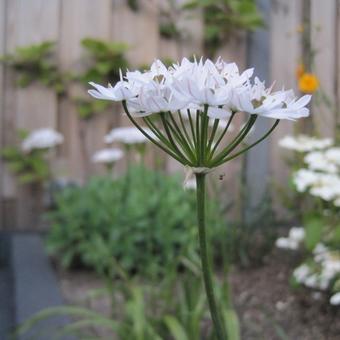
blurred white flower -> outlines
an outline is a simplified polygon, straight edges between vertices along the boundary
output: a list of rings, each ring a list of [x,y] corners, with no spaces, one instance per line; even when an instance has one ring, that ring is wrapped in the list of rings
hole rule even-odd
[[[295,279],[298,283],[303,283],[308,276],[309,276],[311,272],[309,266],[305,265],[307,264],[302,264],[294,270],[293,275]]]
[[[339,292],[335,293],[335,294],[331,296],[330,300],[330,304],[335,305],[340,305],[340,292]]]
[[[289,238],[281,237],[277,239],[275,244],[276,246],[277,247],[283,249],[297,250],[299,246],[299,243],[296,241]]]
[[[318,182],[320,178],[320,174],[310,170],[306,169],[299,169],[293,176],[293,181],[295,185],[298,192],[303,192],[305,191],[311,186]]]
[[[340,197],[340,178],[338,175],[334,174],[320,174],[319,173],[317,182],[314,183],[310,190],[310,194],[321,198],[324,200],[329,201],[335,200]]]
[[[297,242],[302,242],[304,240],[305,236],[305,231],[303,227],[292,227],[289,232],[289,238],[296,241]]]
[[[333,147],[326,150],[325,154],[326,158],[335,164],[338,164],[336,165],[340,166],[340,147]]]
[[[327,148],[333,144],[333,140],[329,138],[321,139],[317,139],[316,137],[312,137],[305,135],[292,136],[288,135],[283,138],[279,141],[279,146],[288,149],[300,152],[305,152]]]
[[[93,153],[95,154],[92,156],[92,160],[95,164],[96,163],[113,164],[114,163],[123,157],[123,151],[117,148],[106,148]]]
[[[140,144],[148,142],[148,138],[143,135],[137,128],[133,127],[118,127],[120,128],[115,128],[108,133],[104,138],[105,143],[110,144],[116,142],[125,144],[130,145],[136,144]],[[143,128],[144,131],[153,138],[157,139],[153,132],[149,129],[147,128]]]
[[[322,171],[328,173],[336,173],[338,172],[338,168],[336,164],[329,158],[327,156],[327,152],[315,151],[307,154],[304,159],[305,163],[308,165],[309,169],[314,170]]]
[[[32,131],[22,142],[21,147],[24,152],[29,152],[35,149],[48,149],[56,146],[62,143],[64,139],[63,135],[56,131],[52,129],[48,128],[43,128],[36,130]]]
[[[283,249],[297,250],[304,239],[305,237],[305,232],[303,227],[292,227],[289,232],[288,237],[281,237],[276,240],[276,247]]]

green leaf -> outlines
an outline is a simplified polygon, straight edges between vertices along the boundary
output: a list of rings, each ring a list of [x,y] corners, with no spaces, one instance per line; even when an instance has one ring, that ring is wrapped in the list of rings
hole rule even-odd
[[[323,222],[322,218],[316,216],[313,216],[305,218],[304,223],[306,236],[305,234],[305,245],[307,250],[312,251],[317,244],[321,239],[323,226],[324,222]]]
[[[172,337],[176,340],[189,340],[189,338],[187,336],[186,331],[176,318],[170,315],[168,315],[164,317],[164,321],[166,325],[171,333]]]
[[[228,339],[233,340],[239,340],[241,339],[240,334],[240,329],[239,320],[237,315],[235,311],[229,308],[228,308],[223,311],[224,321],[225,319],[225,325],[228,337]]]

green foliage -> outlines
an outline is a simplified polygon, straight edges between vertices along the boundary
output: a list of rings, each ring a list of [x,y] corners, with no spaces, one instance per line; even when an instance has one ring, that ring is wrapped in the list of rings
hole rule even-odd
[[[67,88],[71,81],[80,82],[88,89],[88,81],[109,83],[110,82],[115,83],[119,78],[119,70],[128,68],[128,63],[125,57],[125,53],[129,47],[126,44],[118,42],[107,42],[91,38],[87,38],[82,40],[81,44],[87,53],[87,57],[84,63],[86,67],[84,71],[80,74],[63,73],[58,67],[55,56],[55,42],[46,41],[39,44],[22,47],[18,47],[13,54],[8,55],[1,57],[1,61],[15,70],[18,75],[18,85],[21,87],[26,87],[36,82],[53,89],[58,94],[69,95]],[[85,119],[91,118],[94,114],[104,112],[109,106],[108,102],[90,100],[86,98],[72,98],[75,102],[80,118]]]
[[[165,22],[160,24],[159,27],[159,31],[161,36],[166,39],[178,39],[180,36],[180,32],[174,22],[168,21],[170,22]]]
[[[16,146],[8,146],[3,148],[0,152],[0,156],[4,159],[7,164],[10,171],[17,175],[20,182],[24,184],[33,183],[40,183],[48,179],[49,175],[49,167],[47,162],[44,156],[47,150],[33,150],[28,153],[23,152],[20,147]],[[22,140],[28,135],[26,131],[21,130],[17,133]]]
[[[184,4],[184,9],[190,10],[199,8],[203,10],[205,25],[205,42],[206,52],[213,56],[218,48],[233,35],[236,31],[241,30],[253,31],[259,27],[263,26],[263,21],[256,6],[256,2],[253,0],[191,0]]]
[[[102,40],[90,38],[85,38],[80,42],[87,53],[87,59],[86,61],[87,67],[83,73],[76,76],[74,78],[84,84],[84,86],[88,87],[88,82],[92,81],[100,83],[114,83],[118,81],[120,76],[119,73],[121,68],[123,70],[128,67],[128,63],[125,57],[125,53],[129,47],[126,44],[118,42],[107,42]],[[80,98],[76,98],[75,101],[79,117],[83,119],[90,119],[95,114],[104,112],[110,105],[110,103],[105,101],[95,101],[88,99]]]
[[[139,0],[127,0],[127,3],[129,7],[132,11],[137,12],[139,9]]]
[[[119,78],[119,70],[128,68],[128,63],[125,56],[128,47],[125,43],[115,42],[107,42],[102,40],[90,38],[85,38],[80,42],[85,49],[88,55],[89,66],[84,73],[78,76],[78,79],[84,83],[87,87],[88,81],[101,82],[110,82],[115,83]]]
[[[207,327],[205,322],[208,315],[207,304],[203,287],[198,276],[187,275],[181,278],[179,282],[173,281],[171,286],[167,288],[160,283],[155,287],[144,284],[132,284],[125,282],[125,287],[120,289],[117,283],[115,293],[121,297],[114,305],[112,316],[105,316],[89,308],[70,306],[59,306],[46,309],[38,313],[23,323],[16,331],[16,335],[23,335],[29,331],[36,336],[45,334],[46,330],[38,326],[42,321],[54,317],[64,315],[72,318],[71,322],[67,325],[54,330],[49,329],[49,338],[54,339],[59,339],[66,335],[75,335],[82,339],[90,339],[94,337],[98,339],[106,339],[116,336],[122,340],[138,339],[145,340],[163,340],[167,339],[182,340],[196,340],[202,338],[209,340],[216,339],[211,329]],[[217,286],[221,305],[222,314],[224,318],[228,339],[239,340],[239,322],[235,311],[228,305],[228,301],[225,295],[225,285]],[[99,330],[105,330],[105,337],[101,337]],[[168,293],[168,298],[164,300],[164,293]],[[157,306],[153,305],[151,301],[157,301]]]
[[[312,251],[317,244],[321,241],[323,228],[324,226],[324,222],[322,218],[319,218],[321,217],[317,215],[313,215],[311,216],[305,217],[304,221],[305,235],[305,246],[308,251]]]
[[[112,102],[106,101],[94,101],[90,99],[77,98],[75,101],[76,102],[78,114],[80,118],[85,120],[88,119],[92,118],[95,113],[101,113],[108,109],[110,107],[111,103]]]
[[[143,275],[162,275],[167,271],[167,267],[183,256],[196,249],[196,230],[195,197],[193,192],[184,191],[179,178],[152,171],[142,167],[131,168],[128,174],[117,180],[113,180],[109,178],[95,178],[83,187],[67,189],[56,197],[56,210],[49,213],[48,218],[53,223],[48,240],[48,248],[52,254],[58,254],[64,266],[70,266],[77,261],[94,268],[100,273],[105,275],[109,271],[117,271],[117,267],[112,270],[112,259],[116,260],[124,271],[129,272],[136,271]],[[219,217],[217,205],[215,201],[209,208],[209,227],[217,240],[217,230],[223,228]]]
[[[68,77],[60,72],[56,63],[54,53],[55,43],[50,41],[46,41],[39,44],[16,48],[13,54],[3,56],[0,60],[14,69],[18,74],[18,78],[17,82],[20,87],[26,87],[35,82],[39,82],[45,86],[53,88],[59,95],[65,91],[65,84],[68,78]]]

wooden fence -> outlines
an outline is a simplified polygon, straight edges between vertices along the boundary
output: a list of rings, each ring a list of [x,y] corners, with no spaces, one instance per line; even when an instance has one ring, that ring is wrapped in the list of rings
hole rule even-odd
[[[202,54],[203,27],[199,12],[189,17],[182,14],[177,18],[180,24],[188,33],[185,38],[175,41],[162,38],[159,32],[159,13],[166,0],[140,0],[139,12],[132,11],[126,4],[126,0],[0,0],[0,54],[11,53],[16,47],[33,44],[48,40],[57,41],[58,63],[63,70],[77,68],[83,55],[80,40],[87,37],[126,42],[130,47],[127,55],[130,63],[136,66],[149,63],[155,58],[169,58],[176,59],[194,54]],[[54,91],[35,85],[20,90],[15,84],[15,75],[10,69],[1,66],[0,73],[0,147],[17,143],[16,130],[22,128],[30,130],[42,127],[53,127],[65,135],[65,142],[55,156],[53,161],[54,173],[81,180],[98,171],[98,167],[87,161],[93,152],[103,147],[103,136],[114,126],[128,124],[123,120],[119,120],[118,115],[98,115],[86,124],[80,120],[71,101],[59,98]],[[262,30],[250,37],[242,34],[231,41],[218,52],[223,58],[237,61],[242,68],[256,60],[265,78],[276,79],[279,86],[296,87],[295,70],[301,56],[301,38],[298,32],[303,16],[303,0],[259,0],[259,5],[263,7],[269,30]],[[339,2],[335,0],[311,0],[311,24],[320,27],[313,38],[319,52],[316,57],[316,70],[323,87],[332,100],[339,98],[337,86],[338,62],[338,12]],[[283,181],[287,178],[288,173],[277,148],[277,140],[292,130],[292,124],[283,123],[270,140],[254,150],[248,157],[246,184],[252,191],[251,205],[257,204],[260,200],[271,173],[276,180]],[[0,165],[0,228],[23,229],[32,228],[36,222],[34,207],[34,194],[30,188],[19,185],[2,161]],[[227,167],[227,181],[233,196],[238,197],[242,161],[238,160]],[[335,116],[325,109],[326,120],[315,113],[315,119],[322,135],[334,135],[334,124]],[[252,178],[257,168],[259,177],[256,188]],[[170,161],[168,165],[169,170],[178,169],[178,165]],[[75,85],[70,91],[84,95]],[[87,158],[82,156],[84,142],[86,146]],[[79,131],[85,131],[85,141],[81,137]],[[265,160],[259,165],[258,159]],[[270,157],[263,158],[264,153]]]

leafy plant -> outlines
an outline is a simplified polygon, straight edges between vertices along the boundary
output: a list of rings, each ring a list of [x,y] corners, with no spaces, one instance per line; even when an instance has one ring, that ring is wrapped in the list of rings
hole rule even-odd
[[[117,42],[107,42],[102,40],[90,38],[85,38],[80,42],[87,53],[89,66],[84,73],[78,76],[78,79],[87,85],[89,81],[100,82],[105,81],[115,83],[119,78],[119,70],[128,68],[128,63],[125,57],[125,53],[128,49],[128,47],[125,43]]]
[[[50,252],[59,256],[64,266],[70,266],[78,261],[97,270],[101,274],[116,270],[111,267],[112,259],[116,260],[124,271],[156,276],[164,274],[167,270],[167,266],[196,248],[196,239],[194,205],[194,193],[183,190],[179,178],[172,176],[165,177],[161,174],[142,167],[131,168],[128,174],[119,179],[115,180],[108,178],[95,178],[83,187],[66,189],[56,197],[56,210],[49,213],[48,217],[52,224],[51,230],[47,242]],[[220,219],[216,202],[209,207],[209,220],[212,233],[218,238],[216,231],[223,228]]]
[[[161,36],[166,39],[178,39],[180,35],[180,32],[174,22],[168,21],[170,22],[165,22],[160,24],[159,27],[159,31]]]
[[[202,338],[209,340],[215,339],[215,335],[206,323],[207,311],[206,300],[203,288],[197,276],[187,275],[181,285],[173,281],[173,285],[167,287],[163,286],[155,288],[150,285],[125,282],[125,287],[121,290],[122,286],[116,284],[114,293],[121,296],[119,301],[115,301],[112,315],[108,316],[97,312],[89,308],[73,306],[61,306],[45,309],[24,322],[16,331],[16,335],[24,334],[29,331],[33,335],[43,335],[45,331],[39,324],[43,320],[58,316],[68,316],[72,318],[69,324],[54,330],[49,329],[49,335],[51,339],[59,339],[66,335],[75,335],[82,339],[90,338],[95,335],[97,340],[115,336],[122,340],[135,339],[144,339],[163,340],[167,339],[182,340],[196,340]],[[240,340],[238,319],[235,312],[229,304],[226,294],[226,285],[222,285],[217,288],[221,303],[221,307],[228,339],[235,340]],[[157,312],[149,302],[150,298],[158,300]],[[168,295],[168,299],[164,299],[164,289]],[[100,336],[101,331],[105,330],[105,336]]]
[[[243,30],[252,31],[263,25],[263,21],[258,11],[254,0],[192,0],[184,3],[184,9],[190,10],[199,8],[203,10],[205,26],[204,37],[205,35],[205,48],[208,55],[213,56],[219,47],[233,35],[236,31]]]
[[[0,151],[0,154],[7,164],[10,170],[11,171],[18,176],[19,181],[24,184],[29,183],[40,183],[48,179],[49,175],[49,167],[45,157],[46,150],[39,149],[41,150],[36,149],[29,152],[25,152],[18,146],[7,146]],[[28,134],[25,130],[18,131],[19,138],[23,140]]]
[[[53,88],[56,92],[60,94],[64,93],[67,79],[68,80],[69,76],[60,72],[56,63],[54,54],[55,42],[50,41],[46,41],[39,44],[16,48],[13,54],[9,54],[2,57],[0,60],[14,69],[18,74],[17,84],[21,87],[26,87],[35,82],[39,82],[45,86]]]
[[[129,47],[125,43],[115,42],[107,42],[102,40],[91,38],[85,38],[80,42],[87,53],[86,61],[87,67],[83,73],[75,76],[75,80],[79,81],[87,87],[89,81],[102,82],[103,80],[107,83],[119,81],[120,74],[119,76],[120,69],[125,69],[129,66],[127,60],[125,57],[125,53]],[[103,112],[110,106],[110,102],[103,102],[95,103],[89,99],[81,98],[75,98],[75,101],[80,118],[85,119],[91,118],[94,114]]]
[[[127,0],[127,3],[129,7],[132,11],[137,12],[139,9],[139,0]]]

